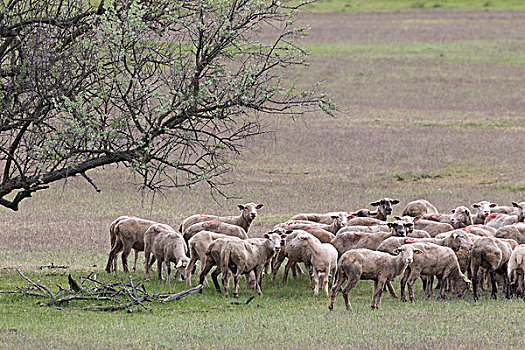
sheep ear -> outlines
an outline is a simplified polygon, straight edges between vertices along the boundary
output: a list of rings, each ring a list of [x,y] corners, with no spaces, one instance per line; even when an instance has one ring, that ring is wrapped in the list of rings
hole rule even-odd
[[[512,201],[511,203],[513,206],[518,208],[519,206],[520,205],[516,202]]]
[[[280,239],[283,239],[287,237],[287,234],[285,233],[283,235],[282,233],[280,237],[282,238]]]
[[[499,206],[497,205],[499,204],[494,203],[492,203],[488,206],[492,208]]]
[[[267,233],[266,232],[263,236],[263,238],[265,238],[269,239],[270,237],[271,236]]]
[[[394,205],[399,203],[399,200],[395,199],[390,201],[392,202],[390,203],[394,204]]]
[[[458,236],[458,234],[457,233],[453,233],[452,236],[452,238],[457,238]]]
[[[390,228],[388,229],[392,229],[393,224],[394,223],[391,222],[387,223],[387,226]]]
[[[340,217],[336,215],[332,215],[331,218],[333,219],[337,219]]]
[[[464,282],[468,283],[472,283],[467,277],[463,275],[462,277],[463,277]]]
[[[479,204],[475,203],[477,204],[473,204],[472,207],[473,208],[477,208],[475,209],[479,208]]]
[[[413,220],[414,224],[415,222],[420,220],[422,217],[420,216],[418,216],[414,218]]]
[[[178,268],[182,267],[183,263],[182,260],[179,260],[177,264],[176,263],[176,268]]]
[[[242,211],[243,210],[245,209],[245,206],[240,204],[238,205],[238,209]]]
[[[396,256],[397,255],[400,253],[400,250],[396,248],[396,249],[393,250],[393,252]]]
[[[414,252],[414,254],[422,254],[422,251],[418,249],[415,249]]]
[[[265,205],[263,204],[258,204],[256,207],[256,209],[260,209]]]
[[[451,212],[454,213],[457,211],[454,209],[452,209]]]
[[[380,202],[378,200],[377,202],[373,202],[369,205],[374,206],[379,206]]]
[[[394,216],[394,219],[397,220],[404,220],[402,218],[398,216]]]
[[[284,234],[289,235],[293,233],[293,230],[288,230],[284,232],[286,233]]]

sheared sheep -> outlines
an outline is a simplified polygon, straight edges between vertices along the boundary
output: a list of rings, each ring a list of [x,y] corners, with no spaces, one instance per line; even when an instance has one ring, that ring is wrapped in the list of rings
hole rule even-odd
[[[335,236],[334,234],[316,225],[291,222],[288,224],[284,223],[275,225],[271,230],[274,231],[282,229],[287,230],[302,230],[307,232],[311,234],[317,238],[323,243],[329,243]]]
[[[515,247],[512,253],[508,263],[508,277],[513,293],[520,297],[524,297],[525,275],[525,244],[520,244],[519,246]]]
[[[456,292],[459,297],[463,296],[464,292],[468,289],[469,280],[462,273],[456,256],[453,250],[449,248],[431,243],[422,242],[424,243],[415,243],[411,244],[414,248],[423,251],[425,254],[414,255],[414,260],[409,269],[406,269],[401,282],[401,299],[406,302],[405,289],[406,284],[408,284],[409,297],[410,301],[414,301],[413,285],[419,276],[436,276],[440,282],[440,298],[445,299],[445,285],[444,281],[451,278],[456,288]],[[432,288],[431,283],[427,283],[426,288],[427,297],[432,296]],[[409,245],[405,245],[398,248],[400,249]]]
[[[454,228],[460,228],[468,226],[473,224],[470,210],[464,206],[460,206],[451,210],[452,214],[427,214],[422,216],[422,219],[426,220],[430,220],[443,223],[448,223]]]
[[[513,206],[517,209],[518,213],[517,215],[497,214],[491,214],[487,217],[485,221],[485,225],[498,229],[505,226],[511,225],[517,223],[524,222],[525,218],[525,202],[521,202],[519,203],[515,202],[511,202]]]
[[[487,201],[480,201],[482,202],[475,203],[470,206],[478,211],[475,212],[477,213],[472,216],[472,220],[473,224],[484,224],[485,220],[490,213],[492,208],[496,208],[498,206],[496,203],[492,203]]]
[[[331,243],[337,250],[340,256],[350,249],[366,248],[372,250],[377,250],[378,246],[385,240],[390,237],[395,236],[406,237],[406,229],[401,221],[387,223],[392,230],[388,232],[368,233],[362,232],[343,232],[338,234],[331,242]]]
[[[426,200],[422,199],[410,202],[406,205],[403,211],[403,216],[410,216],[415,217],[424,215],[429,214],[437,214],[439,213],[436,207]]]
[[[199,273],[202,272],[203,266],[206,256],[206,252],[208,247],[211,242],[220,238],[239,239],[238,237],[217,233],[209,231],[200,231],[191,238],[188,242],[189,249],[190,255],[190,260],[186,269],[186,277],[187,285],[191,287],[191,281],[192,271],[194,267],[197,260],[201,262],[200,266]],[[207,284],[206,280],[203,281]]]
[[[156,223],[156,222],[139,218],[132,216],[126,215],[128,216],[121,216],[114,220],[110,225],[109,232],[110,230],[110,243],[111,245],[110,256],[112,255],[111,252],[115,247],[115,252],[111,261],[108,261],[108,264],[106,268],[106,272],[111,272],[111,270],[116,271],[117,267],[117,258],[116,260],[117,255],[122,249],[122,243],[119,239],[117,242],[118,237],[115,233],[115,226],[120,222],[125,220],[132,219],[142,222],[147,226],[144,231],[149,227],[148,224],[151,225]],[[134,264],[133,269],[135,272],[137,263],[139,250],[135,250],[134,259]]]
[[[342,291],[347,310],[351,311],[352,307],[348,299],[348,292],[355,286],[359,280],[374,280],[374,289],[371,307],[379,309],[381,302],[381,294],[386,283],[390,282],[402,273],[408,265],[412,263],[414,254],[420,254],[423,252],[410,245],[404,245],[399,251],[398,256],[393,256],[387,253],[373,251],[366,249],[357,249],[348,251],[341,256],[338,263],[331,291],[329,310],[333,309],[335,298],[343,283],[348,280],[347,284]]]
[[[225,242],[221,251],[220,261],[221,270],[223,274],[222,280],[225,295],[228,296],[228,275],[230,271],[233,275],[234,285],[233,297],[238,297],[239,283],[239,278],[241,274],[246,274],[254,270],[256,277],[256,289],[259,296],[262,296],[261,281],[263,268],[266,264],[275,254],[279,252],[281,244],[281,238],[285,238],[286,234],[281,235],[271,232],[263,235],[263,240],[254,241],[255,239],[244,241],[245,240],[238,241],[230,240]]]
[[[320,286],[319,281],[320,275],[324,276],[322,284],[327,295],[329,295],[328,284],[329,275],[336,269],[338,254],[336,249],[329,243],[322,243],[309,233],[301,233],[292,240],[290,244],[291,248],[302,248],[309,251],[310,263],[313,271],[314,289],[314,294],[318,294]]]
[[[447,223],[444,223],[428,220],[421,219],[414,223],[414,228],[419,230],[423,230],[427,232],[431,237],[435,237],[437,235],[441,233],[452,231],[454,229],[451,225]]]
[[[515,224],[502,227],[497,230],[494,237],[501,238],[512,239],[521,244],[525,244],[525,223],[515,223]]]
[[[152,252],[157,261],[159,279],[162,279],[162,266],[165,265],[167,272],[167,282],[170,283],[171,266],[171,262],[176,263],[176,269],[183,274],[190,259],[186,254],[187,250],[186,242],[184,240],[181,234],[177,232],[169,230],[165,230],[158,234],[155,238],[152,245]]]
[[[376,217],[378,220],[385,221],[387,220],[388,216],[392,214],[392,206],[398,204],[400,200],[388,198],[384,198],[377,201],[371,203],[370,205],[378,207],[377,208],[377,213]]]
[[[189,241],[193,236],[202,231],[209,231],[236,237],[243,239],[247,239],[248,237],[247,233],[242,227],[235,225],[219,221],[206,221],[204,222],[199,222],[187,227],[183,235],[186,241]]]
[[[333,223],[333,216],[346,215],[348,219],[353,216],[350,212],[340,211],[342,212],[331,212],[323,214],[319,213],[304,213],[298,214],[293,216],[289,221],[295,221],[300,220],[309,221],[329,225]]]
[[[484,268],[488,270],[490,275],[492,287],[491,297],[496,300],[497,289],[495,279],[495,274],[498,273],[503,275],[504,281],[504,287],[506,291],[506,296],[510,298],[510,292],[507,279],[507,265],[514,246],[518,244],[515,241],[490,237],[481,237],[475,241],[471,253],[471,275],[473,286],[473,297],[475,302],[479,299],[477,291],[478,277],[479,268]]]
[[[160,234],[166,234],[170,232],[175,232],[175,230],[169,226],[161,224],[153,224],[148,228],[144,234],[144,242],[145,264],[144,262],[145,268],[145,275],[146,279],[149,279],[149,270],[151,266],[155,261],[154,255],[150,260],[150,256],[153,251],[153,244],[156,238]]]
[[[340,213],[337,215],[332,215],[331,218],[334,221],[329,225],[311,221],[303,220],[292,220],[288,221],[280,226],[285,229],[290,226],[299,224],[313,226],[318,227],[334,234],[336,234],[341,228],[346,226],[348,222],[348,215],[345,213]]]
[[[257,216],[257,210],[262,208],[263,204],[248,203],[243,205],[239,204],[238,207],[241,212],[239,216],[226,216],[224,217],[212,215],[208,215],[196,214],[184,219],[180,226],[179,225],[179,230],[181,233],[185,233],[186,229],[192,225],[199,222],[208,221],[218,221],[227,223],[238,226],[243,228],[247,234],[253,221]]]

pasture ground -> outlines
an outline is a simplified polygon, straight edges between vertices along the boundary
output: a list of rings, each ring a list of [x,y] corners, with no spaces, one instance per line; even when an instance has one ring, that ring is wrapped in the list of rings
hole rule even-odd
[[[341,112],[333,119],[320,115],[309,115],[294,122],[287,118],[269,117],[266,122],[273,133],[250,141],[241,157],[233,160],[234,169],[225,180],[236,182],[225,191],[238,199],[213,199],[206,187],[174,191],[155,198],[141,196],[132,185],[134,181],[122,167],[93,172],[91,176],[103,191],[97,194],[83,179],[69,179],[23,203],[20,213],[0,209],[0,290],[25,283],[12,269],[18,266],[29,276],[49,285],[67,285],[67,272],[38,270],[38,266],[47,264],[68,265],[74,277],[96,271],[100,279],[128,280],[126,274],[108,275],[103,272],[109,247],[108,225],[117,215],[130,214],[177,225],[181,219],[196,212],[236,214],[236,204],[253,201],[265,204],[254,225],[252,235],[260,235],[273,225],[299,212],[359,209],[384,196],[401,199],[396,215],[409,200],[426,197],[442,211],[485,199],[504,204],[525,198],[523,147],[525,139],[525,11],[505,11],[425,9],[402,9],[397,12],[303,13],[299,22],[311,24],[310,36],[303,43],[311,54],[309,67],[290,74],[301,85],[323,80],[322,88],[339,104]],[[301,348],[515,348],[525,348],[523,333],[524,301],[490,300],[486,292],[475,305],[470,292],[461,300],[449,294],[446,301],[427,300],[417,287],[416,303],[403,303],[384,294],[381,311],[370,311],[372,283],[362,281],[349,294],[356,313],[346,312],[339,294],[333,313],[328,311],[328,301],[324,295],[314,297],[304,276],[286,283],[264,280],[264,296],[245,306],[237,306],[208,288],[202,293],[173,303],[152,305],[153,312],[103,313],[58,310],[36,306],[36,298],[0,294],[0,348],[236,348],[240,349]],[[182,282],[163,286],[156,280],[147,283],[149,291],[186,290]],[[142,265],[133,279],[142,279]],[[244,301],[250,294],[243,291],[239,300]],[[421,3],[449,3],[442,0]]]

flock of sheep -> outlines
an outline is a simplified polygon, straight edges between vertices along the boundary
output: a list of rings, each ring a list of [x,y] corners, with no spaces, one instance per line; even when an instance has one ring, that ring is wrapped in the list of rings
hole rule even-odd
[[[221,293],[218,277],[222,272],[223,293],[228,297],[230,276],[234,281],[233,296],[238,297],[240,275],[246,276],[247,288],[254,288],[262,296],[261,283],[263,272],[275,279],[280,266],[287,259],[284,271],[285,282],[291,269],[294,275],[304,272],[298,263],[303,263],[311,281],[311,286],[317,294],[322,287],[330,298],[329,310],[333,309],[334,299],[341,290],[347,309],[352,310],[348,297],[349,292],[359,280],[374,280],[372,308],[380,308],[382,290],[387,289],[393,297],[397,297],[391,281],[401,275],[401,299],[406,300],[405,289],[408,285],[409,300],[414,301],[413,284],[420,277],[428,297],[432,295],[433,277],[437,278],[441,298],[445,298],[445,290],[453,290],[461,297],[472,283],[474,301],[478,299],[479,287],[483,288],[485,280],[490,280],[491,296],[496,299],[498,287],[503,288],[508,299],[511,295],[524,296],[525,246],[525,202],[512,202],[512,206],[502,206],[484,201],[472,205],[474,212],[464,206],[453,209],[450,214],[439,214],[435,206],[423,199],[407,203],[402,216],[388,220],[398,200],[385,198],[371,204],[376,210],[361,209],[355,212],[308,213],[295,215],[289,221],[277,224],[260,238],[248,238],[249,229],[262,204],[250,203],[238,206],[241,215],[224,217],[197,214],[184,219],[177,230],[168,225],[129,216],[118,217],[110,226],[111,249],[106,268],[107,272],[116,271],[118,254],[122,252],[123,271],[128,271],[127,257],[135,249],[134,269],[136,269],[138,251],[145,251],[145,275],[149,279],[149,270],[156,259],[159,279],[161,280],[163,265],[167,271],[167,279],[169,283],[172,261],[176,268],[179,279],[185,278],[189,287],[196,262],[200,260],[199,283],[207,285],[206,276],[215,265],[211,276],[216,290]],[[329,276],[333,276],[332,286],[329,294]]]

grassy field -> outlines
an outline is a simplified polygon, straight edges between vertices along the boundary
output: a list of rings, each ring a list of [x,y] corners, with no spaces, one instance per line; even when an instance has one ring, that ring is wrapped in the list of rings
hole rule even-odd
[[[431,3],[442,3],[444,8],[391,12],[414,7],[415,1],[367,1],[380,11],[372,13],[362,4],[363,13],[302,13],[299,22],[311,24],[310,36],[302,43],[311,54],[309,67],[289,74],[300,85],[323,80],[322,88],[339,104],[341,112],[333,119],[312,114],[296,121],[275,116],[266,120],[273,134],[248,141],[243,156],[231,160],[235,167],[225,180],[236,183],[225,190],[233,199],[213,198],[206,187],[169,192],[154,199],[137,192],[126,169],[110,167],[90,175],[103,192],[97,193],[80,177],[56,185],[23,204],[20,213],[0,209],[0,290],[26,284],[12,269],[18,266],[31,277],[49,285],[66,284],[68,272],[77,277],[95,271],[101,279],[128,280],[126,274],[108,275],[102,271],[109,250],[108,225],[118,215],[130,214],[176,225],[193,212],[236,214],[236,204],[251,201],[265,203],[250,235],[259,236],[274,224],[298,212],[348,210],[369,207],[369,203],[385,196],[398,198],[402,203],[393,212],[399,215],[404,204],[416,198],[427,198],[443,211],[485,199],[504,204],[525,198],[523,151],[525,116],[525,11],[478,11],[484,1],[455,1],[455,8],[476,9],[464,11],[448,10],[448,1],[419,1],[429,8]],[[403,303],[384,295],[381,311],[370,311],[372,283],[362,282],[349,294],[356,313],[345,312],[340,295],[331,313],[325,295],[314,297],[304,277],[284,283],[264,281],[264,296],[245,306],[236,306],[207,287],[202,295],[195,295],[176,302],[150,305],[154,311],[101,313],[38,307],[35,298],[0,294],[0,348],[226,348],[249,349],[322,347],[329,348],[523,348],[523,301],[490,300],[486,293],[475,305],[469,292],[463,300],[448,294],[448,301],[426,300],[418,285],[415,304]],[[146,283],[150,291],[184,290],[184,284],[161,285],[155,280]],[[493,9],[521,9],[522,1],[491,1]],[[68,271],[45,271],[37,267],[51,263],[71,266]],[[133,279],[140,280],[144,274],[141,266]],[[244,301],[252,293],[242,292],[239,300]],[[377,4],[405,4],[384,8]]]

